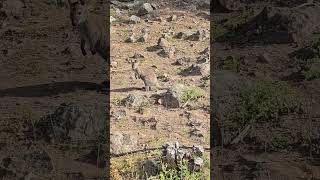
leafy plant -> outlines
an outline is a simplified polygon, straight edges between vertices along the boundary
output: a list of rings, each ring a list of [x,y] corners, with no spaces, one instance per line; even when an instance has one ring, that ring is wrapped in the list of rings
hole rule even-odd
[[[203,178],[204,176],[203,172],[194,172],[190,171],[188,165],[188,161],[184,160],[179,162],[179,167],[174,169],[173,168],[169,168],[167,164],[161,161],[160,164],[160,170],[159,179],[162,180],[197,180]]]
[[[226,31],[222,26],[217,24],[213,24],[213,27],[211,33],[212,31],[212,35],[213,39],[215,39],[220,36],[224,34]]]
[[[320,69],[310,69],[310,70],[303,72],[304,75],[307,81],[308,80],[310,81],[311,80],[320,78]]]
[[[181,98],[182,102],[184,103],[188,101],[192,101],[196,100],[204,95],[204,91],[201,88],[197,87],[191,87],[189,88],[183,92],[183,94]]]
[[[239,95],[240,100],[238,107],[237,118],[241,124],[246,124],[250,122],[265,121],[274,121],[279,119],[277,118],[281,115],[296,111],[301,110],[301,104],[296,96],[292,93],[287,85],[283,83],[277,82],[259,82],[253,86],[242,89]]]

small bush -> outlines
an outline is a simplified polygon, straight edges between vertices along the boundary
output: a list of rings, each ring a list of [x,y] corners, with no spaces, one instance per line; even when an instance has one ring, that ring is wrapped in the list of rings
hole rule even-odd
[[[270,82],[260,82],[252,87],[245,88],[241,90],[239,98],[240,98],[237,115],[237,119],[243,124],[247,124],[248,122],[267,121],[272,121],[277,120],[280,115],[288,114],[288,113],[300,110],[301,104],[296,96],[292,93],[287,85],[283,83],[277,82],[276,83]]]
[[[308,79],[308,81],[320,78],[320,69],[310,69],[310,70],[303,72],[303,73],[305,77],[307,81]]]
[[[221,25],[214,24],[211,33],[212,31],[212,35],[213,39],[214,39],[224,34],[226,31]]]
[[[184,92],[181,98],[182,102],[184,103],[188,101],[194,101],[203,96],[204,95],[204,91],[201,88],[197,87],[191,87],[186,90]]]
[[[191,172],[188,167],[188,162],[184,160],[183,162],[182,160],[178,168],[181,171],[179,171],[176,169],[172,169],[168,168],[167,164],[162,162],[160,164],[160,173],[158,178],[157,176],[157,179],[164,180],[198,180],[202,178],[204,178],[204,176],[203,172]]]

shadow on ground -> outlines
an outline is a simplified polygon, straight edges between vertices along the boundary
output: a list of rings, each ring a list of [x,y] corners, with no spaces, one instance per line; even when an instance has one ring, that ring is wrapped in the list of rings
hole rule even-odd
[[[77,90],[90,90],[102,92],[104,88],[104,85],[90,82],[68,81],[66,82],[59,82],[44,84],[28,86],[12,88],[0,90],[0,97],[10,96],[11,97],[38,97],[51,96],[60,94],[73,92]]]
[[[113,89],[109,91],[111,92],[126,92],[138,90],[143,90],[143,88],[134,87],[128,87],[130,88],[125,88]]]

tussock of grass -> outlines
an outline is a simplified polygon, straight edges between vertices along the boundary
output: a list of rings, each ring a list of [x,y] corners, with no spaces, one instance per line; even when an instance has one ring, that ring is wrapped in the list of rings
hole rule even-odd
[[[188,101],[194,101],[204,96],[204,92],[201,88],[197,87],[189,87],[188,89],[184,91],[182,96],[181,99],[183,103],[184,101],[184,103]]]
[[[308,81],[320,78],[320,62],[316,62],[312,65],[314,66],[309,67],[311,68],[303,72],[303,73],[305,77],[307,81],[308,79]]]
[[[276,82],[277,83],[269,82],[259,82],[253,86],[242,89],[239,95],[240,101],[239,99],[238,111],[236,117],[240,123],[245,124],[249,122],[268,121],[273,121],[277,120],[280,115],[288,114],[288,113],[300,110],[301,108],[301,104],[298,99],[289,87],[289,86],[284,83]]]

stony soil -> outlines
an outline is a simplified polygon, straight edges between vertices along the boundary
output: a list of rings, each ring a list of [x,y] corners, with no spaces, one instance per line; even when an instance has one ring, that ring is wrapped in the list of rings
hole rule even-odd
[[[210,69],[213,73],[213,90],[214,94],[212,118],[217,124],[214,138],[216,145],[214,159],[214,176],[218,179],[319,179],[319,148],[317,144],[319,128],[319,99],[319,76],[309,79],[306,72],[312,69],[320,70],[316,60],[308,64],[300,61],[291,54],[300,49],[311,47],[317,41],[319,30],[319,21],[313,24],[313,18],[318,19],[319,15],[319,3],[297,8],[303,1],[271,1],[274,3],[244,1],[239,10],[223,13],[213,13],[213,27],[211,31],[214,40],[213,47],[214,68]],[[243,101],[248,103],[239,94],[242,90],[262,82],[276,82],[284,83],[288,90],[277,98],[287,96],[281,102],[287,101],[290,96],[295,98],[294,103],[299,102],[301,110],[282,113],[277,116],[266,118],[261,116],[254,121],[243,122],[241,116],[246,106],[250,110]],[[258,97],[262,98],[266,94],[270,97],[281,92],[281,88],[276,88],[272,93],[266,91],[260,96],[253,96],[255,91],[249,91],[252,102],[256,102],[255,107],[259,105]],[[279,107],[279,104],[270,105],[264,104],[262,112],[266,112],[273,107]],[[238,142],[232,143],[242,133],[246,134]],[[266,4],[269,8],[266,14],[261,13]],[[307,51],[303,51],[302,56],[307,58]],[[301,27],[305,28],[302,33],[298,33]],[[296,17],[291,19],[287,12]],[[301,24],[300,28],[295,28],[296,24]],[[251,111],[252,118],[256,111]],[[222,147],[221,138],[224,142]]]
[[[78,37],[76,32],[72,31],[71,22],[69,18],[69,11],[67,7],[58,7],[49,1],[42,0],[38,1],[25,1],[25,7],[20,7],[20,1],[0,1],[0,5],[12,2],[17,9],[11,8],[12,6],[3,6],[0,23],[0,70],[0,112],[1,172],[1,179],[18,179],[28,176],[32,179],[32,174],[38,178],[69,179],[94,179],[105,178],[105,171],[101,168],[96,168],[96,164],[75,161],[93,148],[84,148],[80,151],[74,150],[87,146],[68,143],[64,144],[58,142],[49,144],[42,141],[34,141],[34,137],[26,135],[30,132],[30,127],[46,115],[53,113],[61,103],[73,103],[85,109],[96,109],[103,113],[108,102],[105,94],[101,92],[102,82],[107,80],[104,60],[98,56],[82,56]],[[51,166],[36,167],[29,169],[31,164],[47,163]],[[29,159],[24,154],[37,153]],[[94,7],[104,7],[98,4]],[[7,11],[7,17],[3,11]]]
[[[183,75],[179,73],[197,62],[197,57],[201,56],[201,52],[209,47],[209,37],[200,41],[194,41],[181,39],[177,39],[173,36],[166,38],[169,47],[175,47],[176,52],[173,57],[163,57],[158,54],[159,50],[151,51],[152,47],[156,46],[159,38],[165,33],[171,31],[175,34],[186,31],[196,32],[198,30],[209,30],[210,25],[209,20],[185,9],[178,7],[173,1],[170,3],[162,2],[160,8],[156,12],[156,17],[163,19],[161,21],[153,20],[147,17],[141,17],[141,21],[136,24],[127,23],[126,21],[135,11],[129,11],[119,8],[122,15],[117,14],[117,5],[112,9],[111,14],[116,19],[111,26],[111,55],[113,66],[111,76],[111,141],[115,138],[115,134],[120,133],[131,137],[135,142],[115,148],[115,153],[119,149],[126,151],[130,151],[138,149],[161,147],[166,142],[178,141],[181,145],[190,146],[198,144],[208,148],[210,143],[209,136],[210,129],[209,102],[209,86],[203,87],[204,82],[201,75]],[[175,108],[166,107],[158,102],[156,97],[167,90],[158,90],[146,92],[143,88],[144,86],[142,79],[135,79],[130,62],[135,54],[139,54],[144,57],[139,59],[141,68],[145,68],[153,70],[156,74],[160,85],[165,88],[170,88],[179,83],[191,87],[195,86],[201,88],[204,92],[203,96],[195,101],[190,101],[185,107]],[[141,110],[140,107],[133,107],[123,104],[122,101],[129,95],[139,98],[143,96],[151,102]],[[133,34],[137,40],[143,35],[143,29],[147,29],[149,33],[149,37],[146,42],[139,42],[129,43],[125,41]],[[184,65],[174,65],[175,61],[181,58],[190,58],[190,62],[188,62]],[[115,164],[121,164],[122,158],[115,158],[111,161]],[[172,21],[168,20],[173,15],[177,15],[177,19]],[[123,169],[119,168],[119,172],[126,173]],[[197,133],[193,134],[195,128]],[[135,159],[132,156],[127,158]]]

